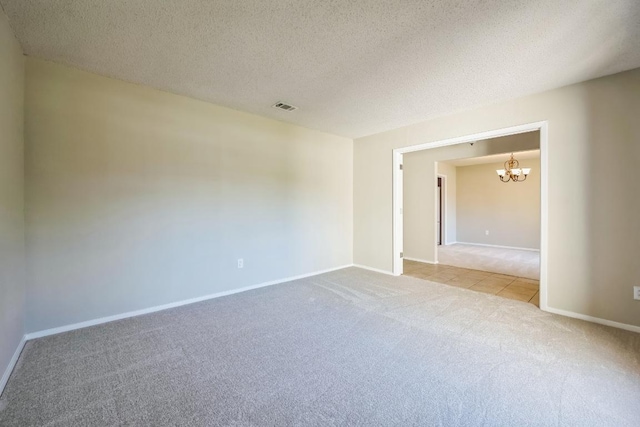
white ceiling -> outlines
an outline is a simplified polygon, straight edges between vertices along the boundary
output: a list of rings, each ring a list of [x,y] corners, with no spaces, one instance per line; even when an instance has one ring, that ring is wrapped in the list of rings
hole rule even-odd
[[[208,101],[225,106],[345,136],[358,137],[425,120],[429,118],[550,89],[640,66],[640,1],[636,0],[438,0],[325,0],[131,0],[127,1],[83,0],[0,0],[27,55],[47,59],[104,75]],[[269,107],[279,100],[298,106],[299,110],[288,113]]]
[[[443,162],[457,167],[460,166],[468,166],[480,164],[499,163],[503,163],[509,159],[511,153],[506,153],[504,154],[498,154],[472,158],[449,160]],[[527,151],[522,151],[513,153],[516,160],[520,161],[530,159],[535,159],[540,157],[540,150],[529,150]],[[522,167],[526,167],[526,164],[522,163]]]

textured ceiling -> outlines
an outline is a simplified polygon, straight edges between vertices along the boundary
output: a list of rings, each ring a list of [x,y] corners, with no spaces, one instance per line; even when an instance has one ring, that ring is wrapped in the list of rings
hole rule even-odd
[[[421,121],[429,118],[550,89],[640,66],[640,0],[394,0],[216,0],[0,0],[26,54],[105,75],[208,101],[217,104],[345,136],[358,137]],[[278,100],[300,107],[298,111],[287,113],[269,107]]]

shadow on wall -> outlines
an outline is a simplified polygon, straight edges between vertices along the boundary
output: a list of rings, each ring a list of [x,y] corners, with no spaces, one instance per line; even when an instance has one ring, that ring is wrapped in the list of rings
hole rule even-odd
[[[348,139],[317,132],[42,61],[29,59],[26,99],[27,165],[27,244],[29,252],[29,332],[107,316],[349,264],[352,258],[352,144]],[[238,270],[236,259],[244,258],[244,269]]]
[[[444,161],[480,157],[498,154],[509,154],[513,152],[533,150],[540,148],[540,131],[529,132],[477,141],[472,145],[468,143],[428,150],[431,151],[443,150],[439,152],[437,161]]]

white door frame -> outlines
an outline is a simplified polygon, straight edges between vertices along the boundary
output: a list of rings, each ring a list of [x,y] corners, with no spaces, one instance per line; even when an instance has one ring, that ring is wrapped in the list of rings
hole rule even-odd
[[[547,154],[548,144],[548,121],[541,121],[511,127],[493,130],[474,134],[394,149],[392,153],[393,171],[393,198],[392,202],[393,208],[393,253],[393,275],[400,275],[404,272],[401,254],[403,250],[403,226],[402,221],[403,179],[401,166],[403,162],[403,155],[412,152],[441,147],[471,142],[534,131],[540,131],[541,195],[540,275],[540,309],[547,310],[548,226],[548,158]],[[437,253],[437,242],[433,242]]]
[[[441,177],[442,181],[442,205],[441,224],[441,228],[442,234],[441,236],[442,246],[445,246],[447,243],[447,232],[446,228],[447,222],[447,175],[438,173],[437,168],[437,161],[436,164],[436,180]],[[436,202],[436,223],[437,225],[438,204]],[[438,261],[436,252],[435,262]],[[436,195],[437,202],[438,200]],[[436,244],[437,247],[437,241]]]

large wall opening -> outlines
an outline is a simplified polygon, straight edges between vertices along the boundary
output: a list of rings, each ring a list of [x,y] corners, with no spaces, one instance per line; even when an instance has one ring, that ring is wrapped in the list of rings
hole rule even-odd
[[[539,210],[538,215],[532,215],[539,220],[538,239],[527,236],[519,236],[531,249],[540,250],[539,263],[539,307],[546,310],[547,232],[547,185],[546,142],[547,134],[546,121],[520,126],[407,147],[393,150],[393,275],[401,275],[404,271],[403,261],[405,257],[409,260],[431,264],[438,264],[438,215],[440,211],[437,182],[438,177],[447,176],[447,167],[453,167],[451,160],[466,159],[502,155],[510,153],[536,150],[538,154]],[[456,207],[451,205],[452,193],[451,178],[446,178],[451,182],[445,191],[449,200],[445,201],[446,207],[441,214],[444,221],[442,241],[452,243],[459,239],[457,224],[459,218],[465,222],[463,216],[455,215]],[[478,232],[473,226],[471,230],[462,230],[462,236],[473,235]],[[424,187],[416,191],[411,184],[422,181]],[[421,179],[416,180],[414,175],[423,175]],[[494,179],[499,180],[498,176],[494,174]],[[407,226],[410,232],[404,233]],[[406,183],[404,177],[410,177]]]

